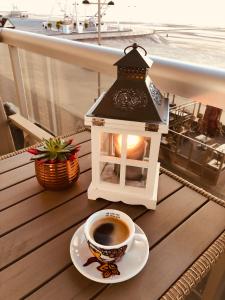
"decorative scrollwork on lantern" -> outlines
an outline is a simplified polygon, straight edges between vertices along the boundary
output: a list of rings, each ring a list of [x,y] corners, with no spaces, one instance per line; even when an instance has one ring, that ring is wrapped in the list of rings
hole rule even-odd
[[[150,88],[149,88],[151,96],[153,100],[154,101],[159,105],[161,105],[162,97],[162,96],[159,91],[152,82],[150,85]]]
[[[148,100],[147,95],[142,90],[130,88],[122,88],[116,92],[113,98],[113,103],[116,108],[124,111],[131,112],[136,110],[137,109],[145,108],[147,106]]]

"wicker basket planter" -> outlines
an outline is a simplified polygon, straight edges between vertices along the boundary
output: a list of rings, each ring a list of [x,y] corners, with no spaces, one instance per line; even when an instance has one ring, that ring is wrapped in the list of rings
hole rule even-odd
[[[35,166],[36,176],[39,183],[45,188],[54,190],[63,189],[68,187],[72,185],[78,179],[80,172],[78,160],[79,159],[75,158],[72,160],[68,160],[61,162],[54,163],[50,163],[42,162],[38,160],[35,160]]]

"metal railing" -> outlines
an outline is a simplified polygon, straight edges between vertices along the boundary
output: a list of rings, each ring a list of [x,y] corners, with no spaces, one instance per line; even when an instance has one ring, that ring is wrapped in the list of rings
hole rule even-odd
[[[123,54],[122,50],[73,41],[48,36],[8,29],[0,29],[0,42],[9,45],[11,56],[12,65],[18,69],[18,61],[15,49],[19,48],[53,58],[98,72],[110,75],[115,75],[115,69],[113,65]],[[174,94],[197,101],[225,109],[225,70],[208,66],[203,66],[155,56],[150,56],[154,63],[150,71],[151,78],[160,90]],[[15,79],[17,82],[19,77],[17,74]],[[17,84],[21,86],[21,81]]]

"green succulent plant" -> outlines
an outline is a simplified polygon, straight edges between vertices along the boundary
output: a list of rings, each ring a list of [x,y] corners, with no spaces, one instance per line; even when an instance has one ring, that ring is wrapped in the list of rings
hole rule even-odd
[[[48,162],[52,163],[64,161],[69,159],[72,160],[76,157],[77,152],[79,151],[80,147],[73,144],[72,143],[73,140],[70,140],[66,141],[60,138],[52,138],[48,139],[43,139],[43,143],[39,146],[36,148],[32,148],[27,151],[30,153],[35,155],[30,159],[36,160],[40,160],[43,162]]]

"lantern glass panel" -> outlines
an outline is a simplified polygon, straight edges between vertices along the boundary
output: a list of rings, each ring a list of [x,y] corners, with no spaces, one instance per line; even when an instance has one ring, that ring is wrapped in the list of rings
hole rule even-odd
[[[120,180],[120,166],[121,165],[112,163],[106,162],[100,162],[100,180],[103,182],[107,182],[117,184],[119,184]]]
[[[149,155],[151,140],[149,137],[140,136],[128,134],[127,137],[127,144],[126,148],[127,148],[126,154],[126,158],[128,159],[137,160],[142,160],[147,161],[149,157]],[[123,139],[122,138],[122,134],[113,134],[113,136],[114,152],[116,157],[121,157]]]
[[[118,135],[119,134],[103,132],[101,135],[101,141],[100,154],[103,156],[107,156],[120,157],[122,152],[118,151],[118,147],[116,148],[115,136],[116,138]]]
[[[132,135],[128,135],[127,140],[127,148],[126,157],[127,159],[138,160],[143,160],[147,161],[149,157],[150,145],[150,138],[149,138],[142,136]]]
[[[149,170],[146,168],[144,168],[132,166],[126,166],[125,185],[130,186],[144,188],[146,187],[147,171]]]

